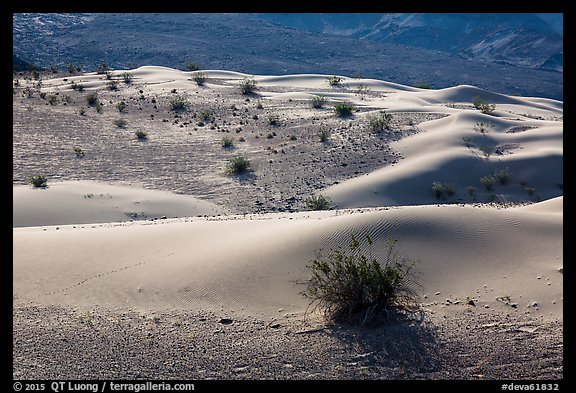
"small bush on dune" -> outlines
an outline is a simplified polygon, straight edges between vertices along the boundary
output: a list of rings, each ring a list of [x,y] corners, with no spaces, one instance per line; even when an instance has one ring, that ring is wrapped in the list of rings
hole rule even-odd
[[[221,143],[222,147],[227,148],[235,147],[234,146],[234,139],[231,137],[228,136],[223,138]]]
[[[332,77],[327,77],[327,80],[330,86],[338,86],[343,80],[343,78],[342,77],[334,76],[330,76]]]
[[[326,255],[317,250],[315,259],[310,260],[307,266],[311,271],[307,289],[301,294],[312,301],[309,305],[314,305],[324,314],[325,318],[333,322],[357,323],[363,326],[386,320],[393,311],[408,313],[416,312],[419,307],[412,286],[416,286],[412,269],[415,263],[399,255],[395,249],[397,241],[390,237],[383,243],[384,258],[380,261],[372,256],[373,239],[366,233],[366,241],[369,247],[368,255],[363,251],[357,237],[353,234],[348,250],[340,248],[330,250]]]
[[[311,104],[312,107],[318,109],[323,107],[327,100],[324,96],[312,96],[310,100]]]
[[[190,104],[188,98],[189,97],[185,94],[178,94],[175,96],[170,98],[169,100],[171,107],[172,110],[177,111],[186,110]]]
[[[116,106],[116,107],[121,114],[124,110],[125,110],[127,106],[125,102],[124,101],[120,101]]]
[[[390,129],[390,123],[392,119],[392,114],[389,114],[382,110],[378,115],[367,115],[368,124],[369,128],[374,132],[378,132]]]
[[[231,159],[230,159],[229,163],[227,167],[227,172],[231,174],[239,174],[245,172],[249,169],[251,164],[249,160],[244,156],[238,156]]]
[[[491,104],[484,100],[478,96],[475,96],[472,102],[474,107],[479,110],[483,113],[485,114],[489,114],[495,110],[496,106],[495,104]]]
[[[328,210],[332,209],[333,205],[331,199],[320,194],[320,195],[316,196],[312,196],[307,199],[306,203],[308,210]]]
[[[257,81],[253,78],[248,78],[248,77],[243,79],[240,83],[240,89],[242,93],[242,94],[246,95],[252,93],[256,90],[257,86]]]
[[[331,136],[331,132],[329,129],[325,128],[321,128],[318,132],[318,136],[319,136],[321,142],[326,142]]]
[[[200,72],[198,73],[197,73],[192,77],[193,81],[197,83],[198,86],[202,86],[205,84],[206,80],[206,74],[201,72]]]
[[[138,140],[146,140],[147,138],[147,133],[139,130],[140,131],[136,131],[135,134]]]
[[[127,72],[124,72],[122,75],[124,83],[127,84],[131,84],[133,81],[133,75]]]
[[[98,93],[96,92],[92,92],[86,96],[86,101],[89,106],[96,106],[99,102]]]
[[[481,184],[484,185],[484,186],[487,191],[491,191],[496,181],[495,177],[491,175],[487,176],[485,176],[480,179]]]
[[[123,128],[127,125],[127,121],[124,119],[121,118],[119,119],[114,120],[114,124],[119,128]]]
[[[30,178],[30,183],[36,188],[43,188],[47,186],[47,177],[43,175],[35,175]]]
[[[511,170],[507,167],[503,169],[499,169],[495,170],[494,175],[495,179],[497,180],[499,184],[504,185],[508,183],[512,174]]]
[[[339,103],[335,105],[335,111],[339,117],[347,117],[352,115],[352,112],[355,108],[353,104],[346,102],[344,103]]]

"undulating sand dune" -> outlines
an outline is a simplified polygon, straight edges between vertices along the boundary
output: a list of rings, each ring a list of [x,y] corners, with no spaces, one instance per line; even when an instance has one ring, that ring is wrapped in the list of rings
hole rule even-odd
[[[419,122],[411,132],[384,130],[380,134],[402,158],[361,176],[347,176],[318,192],[331,198],[336,210],[236,215],[232,208],[193,197],[120,184],[67,180],[50,182],[45,190],[14,184],[13,205],[13,298],[14,306],[39,305],[78,309],[98,306],[113,310],[133,309],[148,312],[175,310],[211,311],[223,316],[234,314],[265,319],[303,319],[309,303],[301,294],[311,271],[306,267],[317,251],[348,247],[352,234],[369,233],[375,242],[372,253],[377,256],[386,252],[382,245],[389,235],[398,240],[398,252],[416,263],[414,267],[420,287],[414,287],[425,310],[438,318],[464,312],[485,311],[520,320],[534,318],[563,323],[563,103],[555,100],[508,96],[467,85],[432,91],[383,81],[343,77],[341,87],[327,87],[326,75],[253,76],[259,84],[257,99],[285,109],[287,127],[291,127],[289,116],[321,121],[335,117],[331,110],[314,111],[307,102],[313,94],[326,96],[331,104],[348,100],[358,107],[351,118],[360,124],[381,110],[394,115],[403,113],[434,114],[434,120]],[[199,86],[190,79],[194,73],[152,66],[130,70],[136,89],[167,96],[173,88],[199,97],[206,88],[224,95],[237,90],[241,80],[252,75],[222,70],[205,70],[206,86]],[[44,80],[44,91],[72,92],[72,82],[81,82],[87,90],[105,91],[106,79],[94,73]],[[505,184],[496,183],[490,191],[479,180],[507,167],[510,173]],[[493,113],[483,114],[470,104],[475,96],[497,105]],[[349,137],[346,119],[339,119],[337,140],[344,145]],[[450,185],[455,194],[434,195],[432,188],[434,182]],[[267,150],[249,146],[238,150],[257,155]],[[360,84],[370,88],[364,96],[355,91]],[[243,193],[251,187],[249,181],[240,184]],[[220,174],[210,174],[212,182],[218,183]],[[339,145],[325,144],[322,148],[340,149]]]

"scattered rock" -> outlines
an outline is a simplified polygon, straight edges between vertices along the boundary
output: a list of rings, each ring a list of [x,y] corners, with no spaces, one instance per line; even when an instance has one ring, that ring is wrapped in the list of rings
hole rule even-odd
[[[221,324],[228,325],[233,323],[233,320],[228,318],[223,318],[219,320],[220,325]]]

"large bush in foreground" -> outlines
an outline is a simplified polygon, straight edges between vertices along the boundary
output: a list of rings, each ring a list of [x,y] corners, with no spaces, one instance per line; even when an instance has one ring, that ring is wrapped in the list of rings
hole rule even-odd
[[[417,310],[416,296],[410,286],[417,285],[413,279],[412,269],[415,263],[399,255],[395,250],[397,241],[389,237],[381,246],[384,250],[382,261],[372,256],[373,241],[367,233],[365,237],[369,250],[368,255],[364,252],[357,237],[352,235],[349,249],[332,249],[325,255],[320,251],[316,251],[316,258],[310,261],[307,266],[312,274],[306,290],[302,294],[311,300],[311,304],[320,309],[328,320],[335,322],[347,322],[365,325],[387,319],[391,311],[412,312]]]

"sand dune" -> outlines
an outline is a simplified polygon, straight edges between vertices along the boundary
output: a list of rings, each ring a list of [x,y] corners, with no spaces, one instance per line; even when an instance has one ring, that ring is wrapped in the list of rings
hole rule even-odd
[[[205,310],[230,312],[268,320],[281,317],[302,319],[309,303],[301,294],[310,273],[306,265],[318,249],[346,248],[352,234],[370,233],[376,243],[373,254],[383,255],[382,243],[390,235],[398,240],[399,251],[417,264],[420,300],[425,310],[436,316],[484,309],[519,319],[531,317],[562,322],[563,316],[563,102],[535,97],[512,97],[466,85],[432,91],[383,81],[343,77],[342,86],[328,87],[325,75],[253,76],[259,84],[256,97],[246,98],[236,91],[241,79],[252,75],[220,70],[206,70],[207,86],[199,86],[191,80],[193,73],[151,66],[128,71],[134,76],[134,86],[118,94],[130,94],[141,89],[148,95],[168,96],[173,88],[201,97],[205,89],[240,95],[234,106],[257,98],[267,109],[254,119],[282,111],[286,129],[295,130],[294,119],[306,119],[305,128],[331,120],[335,130],[333,141],[312,148],[339,152],[356,133],[369,134],[367,118],[383,109],[395,116],[434,114],[410,129],[402,123],[378,134],[401,158],[357,177],[354,163],[347,163],[327,187],[316,191],[330,197],[338,209],[329,211],[253,214],[236,215],[230,207],[185,195],[103,182],[66,180],[50,182],[47,190],[14,184],[13,197],[13,301],[18,307],[30,304],[153,311],[170,310]],[[240,182],[209,171],[189,170],[196,177],[236,194],[259,192],[257,202],[276,199],[254,183],[272,163],[289,154],[288,135],[276,128],[282,153],[255,143],[238,146],[236,151],[256,155],[269,154],[256,167],[256,175]],[[72,92],[71,82],[81,82],[88,90],[106,91],[106,80],[101,75],[85,74],[44,81],[44,91]],[[352,101],[358,108],[350,118],[337,119],[330,106],[339,101]],[[504,184],[496,183],[490,191],[479,180],[507,167],[511,173]],[[492,114],[482,114],[470,105],[475,95],[497,105]],[[328,97],[327,108],[314,111],[308,101],[313,94]],[[435,181],[452,187],[454,194],[435,195],[431,187]],[[218,145],[221,135],[188,132],[186,138],[199,137]],[[308,140],[295,139],[294,154],[304,154]],[[275,182],[294,182],[289,166]],[[212,160],[216,153],[203,150],[197,160]],[[364,97],[354,91],[361,84],[371,89]],[[181,137],[175,124],[168,138]],[[288,195],[305,194],[294,185]],[[222,107],[231,105],[218,95]],[[209,189],[201,195],[213,195],[216,191]]]
[[[77,181],[52,182],[47,188],[33,188],[29,186],[14,186],[13,195],[13,227],[22,227],[67,224],[83,224],[133,220],[151,219],[162,217],[178,217],[204,215],[215,215],[226,214],[227,210],[207,202],[190,196],[178,195],[160,191],[95,182]]]

